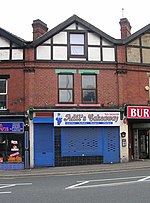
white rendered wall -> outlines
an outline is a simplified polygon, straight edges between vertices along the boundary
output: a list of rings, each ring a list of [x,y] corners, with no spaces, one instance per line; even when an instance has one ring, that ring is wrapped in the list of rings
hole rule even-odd
[[[128,126],[126,123],[125,125],[122,119],[120,122],[120,162],[128,162],[129,160],[129,152],[128,145],[129,147],[128,136]],[[126,140],[126,146],[122,146],[122,143],[123,139]],[[126,133],[126,136],[125,137],[121,137],[121,133],[124,132]]]
[[[33,121],[31,120],[29,120],[29,124],[30,128],[29,129],[30,143],[30,168],[34,168],[34,140],[33,125]]]

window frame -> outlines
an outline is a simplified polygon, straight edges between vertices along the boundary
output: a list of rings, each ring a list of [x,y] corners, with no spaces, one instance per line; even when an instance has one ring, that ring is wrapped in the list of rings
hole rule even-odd
[[[8,80],[6,79],[0,78],[0,81],[5,81],[5,85],[6,91],[3,93],[0,92],[0,98],[2,96],[6,96],[6,102],[5,100],[6,108],[1,108],[0,106],[0,111],[3,110],[7,110],[7,104],[8,90]]]
[[[81,74],[81,93],[82,103],[85,104],[97,104],[97,74]],[[83,88],[83,76],[94,76],[95,78],[95,82],[94,80],[95,86],[95,88]],[[83,94],[84,96],[83,92],[86,90],[94,90],[95,92],[95,98],[96,96],[95,101],[92,102],[91,100],[91,102],[87,101],[88,102],[84,101],[84,99]]]
[[[88,33],[84,32],[79,31],[81,32],[74,31],[70,31],[72,32],[68,32],[68,54],[69,58],[86,58],[87,56],[86,49],[87,51],[87,34]],[[83,44],[73,43],[71,45],[70,38],[71,35],[83,35],[84,37],[84,42]],[[71,51],[71,47],[74,47],[72,46],[83,47],[83,52],[85,53],[81,54],[72,54]]]
[[[61,104],[73,104],[74,102],[74,74],[68,73],[62,73],[58,74],[58,103]],[[64,88],[59,87],[60,77],[61,76],[64,75],[64,76],[67,75],[65,76],[69,75],[72,76],[72,87],[66,88],[62,87]],[[72,92],[72,100],[73,101],[69,102],[60,101],[60,91],[62,90],[71,90]]]
[[[24,162],[24,135],[22,134],[12,133],[14,134],[10,133],[2,133],[4,134],[0,134],[0,147],[1,145],[0,153],[0,157],[3,163],[20,163]],[[13,145],[17,147],[16,151],[15,149],[14,152],[19,152],[19,155],[17,155],[13,157],[12,157],[9,155],[13,153],[13,146]],[[17,141],[17,143],[16,144],[12,142],[13,141]]]

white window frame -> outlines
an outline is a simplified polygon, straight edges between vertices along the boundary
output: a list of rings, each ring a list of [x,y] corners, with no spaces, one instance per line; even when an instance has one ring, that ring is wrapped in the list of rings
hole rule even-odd
[[[6,79],[0,79],[0,81],[5,81],[6,83],[5,82],[6,88],[6,92],[1,93],[0,91],[0,96],[3,95],[1,96],[6,96],[6,103],[5,101],[6,105],[5,108],[0,107],[0,110],[6,110],[7,108],[7,102],[8,88],[8,80]]]

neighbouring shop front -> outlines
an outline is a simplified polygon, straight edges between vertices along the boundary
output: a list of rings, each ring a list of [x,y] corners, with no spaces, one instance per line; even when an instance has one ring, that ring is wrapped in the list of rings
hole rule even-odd
[[[90,164],[112,163],[116,163],[120,162],[120,112],[55,112],[51,113],[51,117],[47,116],[43,116],[47,114],[45,113],[40,114],[35,112],[33,119],[31,123],[31,137],[31,144],[30,148],[34,148],[33,153],[31,151],[31,167],[52,166],[62,166]]]
[[[0,119],[0,170],[17,170],[24,169],[25,167],[25,161],[27,157],[25,159],[25,145],[26,141],[25,140],[25,136],[26,132],[24,130],[24,119],[22,118],[7,118],[5,117]]]
[[[128,106],[127,109],[127,116],[128,120],[129,132],[130,141],[131,145],[130,158],[135,160],[142,159],[150,159],[150,106]]]

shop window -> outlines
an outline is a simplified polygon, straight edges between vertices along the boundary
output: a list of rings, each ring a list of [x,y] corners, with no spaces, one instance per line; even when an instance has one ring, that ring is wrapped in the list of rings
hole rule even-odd
[[[96,75],[82,75],[82,102],[85,103],[96,103],[97,101],[97,92],[96,79]]]
[[[58,83],[59,88],[58,91],[59,103],[73,103],[73,75],[71,74],[59,74],[58,76],[59,84]]]
[[[0,134],[0,163],[22,163],[24,160],[24,144],[23,135],[15,134]]]
[[[69,38],[69,43],[70,53],[70,57],[85,57],[85,34],[83,33],[70,33]]]
[[[6,109],[7,97],[7,80],[5,79],[0,79],[0,110],[5,110]]]

